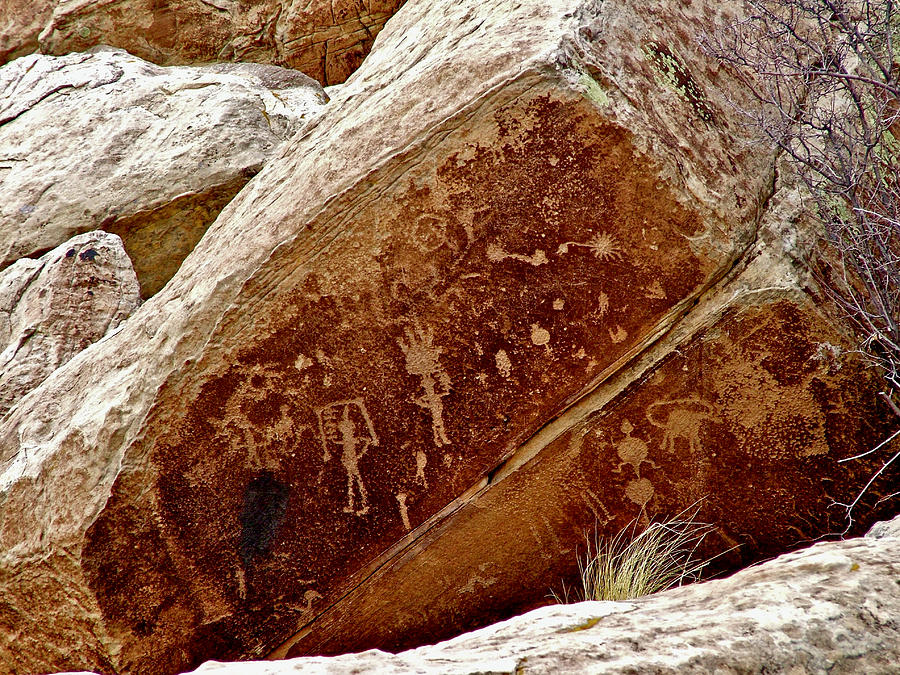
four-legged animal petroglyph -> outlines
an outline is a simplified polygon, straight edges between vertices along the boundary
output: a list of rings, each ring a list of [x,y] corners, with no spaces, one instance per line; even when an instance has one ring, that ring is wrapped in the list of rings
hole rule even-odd
[[[360,515],[367,513],[369,508],[367,494],[358,463],[370,446],[378,446],[378,440],[362,399],[352,400],[335,402],[316,411],[318,416],[320,436],[324,451],[323,460],[326,464],[332,456],[331,447],[340,448],[342,464],[347,474],[347,488],[348,502],[343,511]]]
[[[713,406],[697,397],[688,398],[654,402],[648,406],[647,418],[650,423],[664,431],[663,446],[670,453],[675,453],[678,440],[686,441],[690,453],[695,455],[702,447],[700,436],[701,428],[704,423],[718,419],[712,414]]]
[[[516,253],[508,253],[496,244],[489,244],[486,251],[487,257],[493,262],[501,262],[507,259],[510,259],[530,264],[534,266],[538,266],[548,263],[549,261],[545,253],[542,249],[536,249],[533,255],[530,256]]]
[[[449,394],[451,382],[450,377],[440,364],[439,359],[442,349],[433,345],[433,330],[416,327],[405,329],[406,340],[398,339],[398,343],[405,355],[407,372],[420,377],[424,394],[416,399],[414,403],[431,412],[434,443],[438,446],[450,444],[442,419],[443,407],[442,398]]]

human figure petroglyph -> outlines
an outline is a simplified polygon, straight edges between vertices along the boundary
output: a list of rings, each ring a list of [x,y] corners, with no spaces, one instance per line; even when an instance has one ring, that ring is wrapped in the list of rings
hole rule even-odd
[[[398,343],[405,355],[407,372],[420,377],[424,394],[414,400],[415,404],[431,412],[434,443],[438,446],[450,444],[442,419],[443,407],[442,398],[450,394],[451,379],[438,361],[443,350],[433,344],[433,332],[430,328],[424,330],[418,326],[405,328],[406,340],[398,339]]]
[[[587,242],[577,242],[571,241],[560,244],[557,250],[557,254],[564,254],[568,252],[570,246],[582,247],[590,249],[592,254],[600,261],[621,261],[623,257],[621,246],[615,236],[606,232],[600,232],[591,237]]]
[[[378,440],[362,399],[355,399],[333,403],[318,410],[319,429],[324,451],[322,462],[327,463],[331,457],[330,445],[339,446],[341,450],[341,462],[347,474],[347,488],[348,502],[343,512],[359,515],[367,513],[369,509],[367,493],[359,468],[359,461],[366,453],[371,445],[378,446]]]
[[[640,468],[641,464],[645,463],[649,464],[652,468],[658,468],[660,467],[649,458],[649,447],[646,442],[637,437],[633,436],[634,426],[626,418],[621,425],[621,430],[625,437],[615,445],[619,457],[621,461],[616,469],[613,470],[614,473],[621,473],[624,466],[628,465],[632,466],[636,476],[640,479]]]
[[[712,414],[713,406],[697,397],[655,402],[648,407],[647,418],[652,425],[664,430],[663,445],[667,452],[675,453],[678,440],[686,441],[690,453],[695,454],[702,449],[700,435],[703,423],[718,419]]]

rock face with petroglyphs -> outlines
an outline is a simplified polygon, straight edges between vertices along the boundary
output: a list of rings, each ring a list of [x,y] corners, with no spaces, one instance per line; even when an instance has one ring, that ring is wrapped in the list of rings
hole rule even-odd
[[[816,545],[805,551],[788,554],[725,579],[696,584],[628,602],[590,602],[544,608],[434,646],[427,646],[395,655],[376,651],[332,657],[311,657],[259,663],[207,663],[194,672],[206,675],[269,675],[319,673],[337,675],[361,673],[401,675],[539,672],[603,673],[824,672],[893,674],[900,655],[900,626],[895,618],[900,614],[900,562],[896,556],[900,519],[883,522],[868,537]]]
[[[178,65],[234,61],[265,63],[298,69],[324,84],[336,84],[344,81],[359,66],[385,22],[404,0],[316,0],[300,2],[293,0],[271,0],[248,2],[233,0],[172,0],[162,3],[155,0],[4,0],[4,12],[0,19],[0,63],[36,51],[59,55],[104,44],[120,48],[159,65]]]
[[[114,329],[134,311],[140,302],[138,281],[119,237],[98,231],[77,236],[38,259],[24,258],[0,272],[0,417],[58,367]]]
[[[701,516],[719,527],[707,544],[714,552],[740,546],[721,561],[731,566],[770,555],[844,525],[831,503],[851,500],[879,464],[875,456],[840,465],[837,460],[868,448],[890,430],[873,378],[846,349],[852,343],[822,306],[791,234],[792,187],[775,178],[775,157],[762,146],[743,143],[745,128],[721,95],[748,106],[743,85],[695,50],[712,17],[738,10],[731,4],[572,0],[410,0],[387,24],[371,54],[323,113],[292,138],[220,214],[172,279],[109,338],[85,351],[20,402],[0,428],[0,662],[12,672],[66,669],[173,674],[205,660],[326,653],[370,647],[396,648],[434,640],[545,601],[548,588],[573,572],[585,529],[617,530],[631,520],[673,514],[706,496]],[[867,514],[886,488],[878,481],[859,508]]]
[[[161,68],[116,49],[56,57],[29,55],[0,68],[0,148],[0,192],[7,196],[0,204],[0,265],[7,266],[20,257],[39,255],[76,234],[100,228],[121,236],[136,268],[144,297],[154,294],[169,279],[222,208],[274,153],[277,146],[322,110],[327,98],[319,85],[302,74],[281,68],[251,64]]]

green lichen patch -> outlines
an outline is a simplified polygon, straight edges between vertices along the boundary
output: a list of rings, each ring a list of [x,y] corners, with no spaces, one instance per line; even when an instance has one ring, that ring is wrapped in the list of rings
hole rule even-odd
[[[645,45],[643,50],[647,59],[657,72],[657,78],[660,83],[673,89],[685,100],[702,120],[708,123],[714,123],[714,115],[710,103],[681,60],[671,52],[668,47],[657,42],[650,42]]]
[[[607,106],[610,102],[609,96],[599,83],[587,73],[582,73],[578,83],[584,87],[583,95],[598,106]]]

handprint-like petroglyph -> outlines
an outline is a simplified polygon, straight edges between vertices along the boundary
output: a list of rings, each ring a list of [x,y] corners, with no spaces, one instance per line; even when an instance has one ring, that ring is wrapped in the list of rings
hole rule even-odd
[[[697,397],[691,397],[682,399],[655,402],[648,407],[647,418],[650,423],[664,431],[663,446],[670,453],[675,453],[678,440],[686,441],[690,453],[694,454],[702,449],[700,434],[703,423],[718,419],[712,414],[713,406]]]
[[[601,261],[611,261],[609,260],[621,261],[623,257],[621,246],[615,236],[606,232],[601,232],[596,234],[586,242],[565,242],[559,245],[557,254],[563,254],[567,253],[570,246],[584,247],[589,248],[595,257]]]
[[[621,461],[616,469],[613,470],[614,473],[621,473],[624,466],[629,465],[633,467],[636,476],[640,479],[640,468],[641,464],[646,463],[655,469],[660,467],[649,459],[649,447],[646,442],[632,435],[634,428],[630,421],[626,419],[622,421],[621,430],[626,436],[615,445],[619,457]]]
[[[443,410],[442,398],[449,395],[451,382],[450,377],[440,364],[439,358],[443,350],[433,344],[433,331],[416,326],[405,328],[406,340],[398,339],[398,343],[405,355],[407,372],[420,377],[424,394],[416,399],[414,403],[431,412],[434,443],[438,446],[450,444],[442,418]]]
[[[347,505],[343,508],[344,512],[359,515],[367,513],[369,509],[367,492],[359,468],[359,461],[365,454],[370,446],[378,446],[378,440],[362,399],[334,402],[317,410],[319,424],[320,438],[324,449],[323,460],[326,464],[331,458],[331,446],[339,446],[341,453],[341,462],[347,474]]]
[[[501,262],[507,259],[510,259],[530,264],[534,266],[538,266],[548,263],[549,261],[545,253],[542,249],[536,249],[534,253],[530,256],[519,254],[506,252],[502,248],[495,244],[488,244],[486,252],[488,259],[494,262]]]

